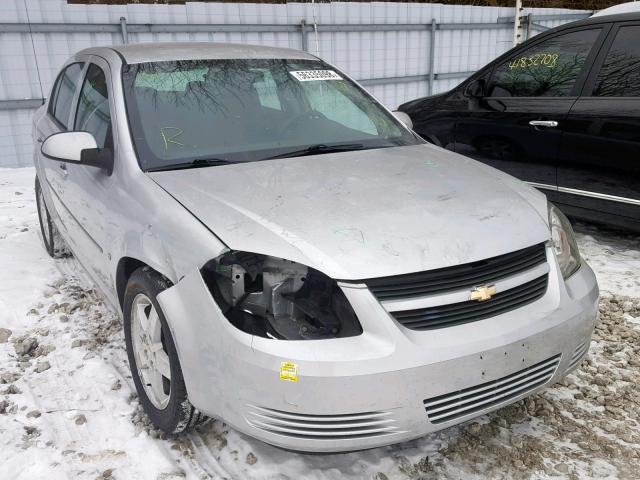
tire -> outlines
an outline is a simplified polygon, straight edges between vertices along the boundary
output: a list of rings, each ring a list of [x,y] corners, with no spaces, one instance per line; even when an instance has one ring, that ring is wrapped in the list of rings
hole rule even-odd
[[[71,254],[50,216],[48,208],[45,201],[44,196],[38,177],[36,175],[35,184],[36,204],[43,243],[46,251],[53,258],[64,258]]]
[[[170,434],[183,432],[205,421],[206,417],[193,407],[189,401],[176,349],[165,317],[156,299],[158,294],[172,285],[165,277],[147,267],[141,267],[132,274],[127,284],[124,297],[123,314],[127,354],[133,379],[142,407],[154,425],[163,431]]]

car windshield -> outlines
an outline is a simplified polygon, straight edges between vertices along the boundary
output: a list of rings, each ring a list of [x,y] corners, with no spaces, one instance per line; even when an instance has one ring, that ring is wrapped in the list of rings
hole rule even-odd
[[[126,104],[137,153],[143,170],[156,170],[257,161],[274,158],[416,144],[421,142],[361,88],[323,62],[309,60],[259,59],[154,62],[129,65],[123,71]]]

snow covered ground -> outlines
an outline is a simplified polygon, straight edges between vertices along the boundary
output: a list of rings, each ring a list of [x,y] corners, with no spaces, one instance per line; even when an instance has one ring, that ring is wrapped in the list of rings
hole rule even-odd
[[[596,271],[604,296],[601,306],[601,321],[592,344],[590,358],[566,380],[530,398],[469,423],[407,443],[356,453],[337,455],[303,455],[283,451],[247,437],[218,422],[210,422],[188,436],[168,438],[151,428],[140,410],[129,375],[119,317],[105,307],[72,258],[53,262],[41,247],[33,191],[34,170],[30,169],[0,170],[0,479],[68,478],[169,479],[188,478],[293,479],[521,478],[637,478],[640,467],[640,308],[640,238],[582,225],[577,226],[582,253]]]
[[[582,255],[596,273],[602,294],[613,294],[640,297],[640,235],[617,233],[602,230],[592,225],[577,223],[574,227],[576,231]]]

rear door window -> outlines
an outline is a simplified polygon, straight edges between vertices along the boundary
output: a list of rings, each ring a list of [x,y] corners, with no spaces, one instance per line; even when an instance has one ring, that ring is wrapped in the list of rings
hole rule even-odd
[[[600,29],[591,29],[572,32],[555,36],[536,44],[529,48],[520,51],[496,67],[488,91],[491,97],[557,97],[570,96],[577,79],[584,67],[588,57],[600,33]]]
[[[69,128],[69,121],[73,98],[79,85],[84,64],[82,63],[74,63],[65,68],[58,78],[52,92],[52,96],[49,113],[54,117],[65,130]]]
[[[640,24],[631,26],[624,26],[619,29],[600,70],[597,78],[593,94],[594,96],[623,97],[640,97]]]

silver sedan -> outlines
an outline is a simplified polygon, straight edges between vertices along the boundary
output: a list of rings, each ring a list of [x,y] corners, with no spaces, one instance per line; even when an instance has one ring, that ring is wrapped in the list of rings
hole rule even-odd
[[[209,417],[220,418],[237,429],[272,444],[296,450],[328,452],[368,448],[407,440],[459,423],[514,402],[561,379],[585,357],[596,318],[598,290],[594,274],[580,256],[569,221],[541,193],[506,174],[424,142],[411,131],[408,118],[388,111],[340,70],[311,55],[294,50],[228,44],[178,43],[94,48],[81,51],[64,64],[47,102],[34,117],[36,189],[44,245],[52,257],[73,254],[122,317],[130,366],[141,403],[152,421],[166,432],[180,432]]]

